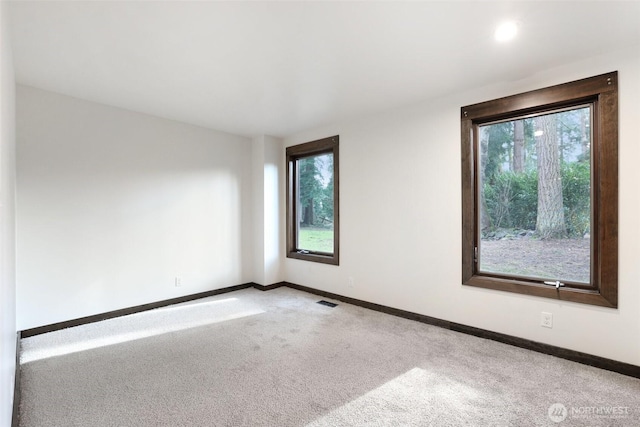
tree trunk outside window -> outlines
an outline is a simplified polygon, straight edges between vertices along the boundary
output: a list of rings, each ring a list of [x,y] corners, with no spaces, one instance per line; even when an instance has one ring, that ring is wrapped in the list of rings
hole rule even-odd
[[[566,229],[563,205],[562,183],[560,170],[559,149],[557,138],[557,128],[555,115],[544,115],[536,118],[534,122],[536,131],[543,133],[536,138],[536,148],[538,160],[538,198],[536,232],[542,238],[559,238],[566,237]]]

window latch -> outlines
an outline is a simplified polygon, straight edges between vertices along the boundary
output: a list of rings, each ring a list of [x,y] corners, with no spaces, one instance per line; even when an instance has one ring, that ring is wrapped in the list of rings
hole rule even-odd
[[[559,287],[563,287],[565,286],[564,283],[563,283],[559,281],[544,281],[544,284],[554,286],[557,288],[555,289],[559,289]]]
[[[297,253],[302,254],[309,254],[309,251],[307,250],[298,250]]]
[[[478,247],[476,247],[478,246],[474,247],[474,262],[477,263],[478,261]]]

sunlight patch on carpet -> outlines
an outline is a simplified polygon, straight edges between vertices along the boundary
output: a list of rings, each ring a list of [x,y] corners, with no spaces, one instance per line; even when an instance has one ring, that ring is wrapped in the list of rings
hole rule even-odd
[[[416,367],[354,400],[349,402],[307,425],[309,427],[345,425],[363,424],[370,425],[438,425],[438,420],[459,420],[462,426],[469,418],[469,412],[483,411],[476,406],[481,393],[469,386],[452,380],[446,376]]]
[[[22,340],[22,348],[20,363],[24,364],[35,361],[146,338],[159,335],[255,315],[265,312],[260,306],[241,301],[236,298],[226,298],[211,301],[188,303],[160,308],[131,315],[126,318],[116,318],[26,338]]]

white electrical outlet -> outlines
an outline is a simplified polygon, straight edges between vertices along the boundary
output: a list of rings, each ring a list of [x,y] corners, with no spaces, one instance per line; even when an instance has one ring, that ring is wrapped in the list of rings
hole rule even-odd
[[[182,278],[180,276],[176,276],[175,279],[175,286],[177,287],[181,287],[182,285]]]
[[[552,328],[553,326],[553,317],[552,313],[546,312],[542,312],[541,315],[540,325],[543,327]]]
[[[355,279],[353,277],[349,277],[348,280],[348,286],[349,288],[353,288],[355,285]]]

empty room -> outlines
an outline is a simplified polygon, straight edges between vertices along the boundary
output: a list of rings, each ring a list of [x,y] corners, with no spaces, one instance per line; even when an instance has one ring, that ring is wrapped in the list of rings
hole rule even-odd
[[[640,167],[640,102],[640,1],[1,1],[0,8],[0,426],[625,426],[640,425]]]

